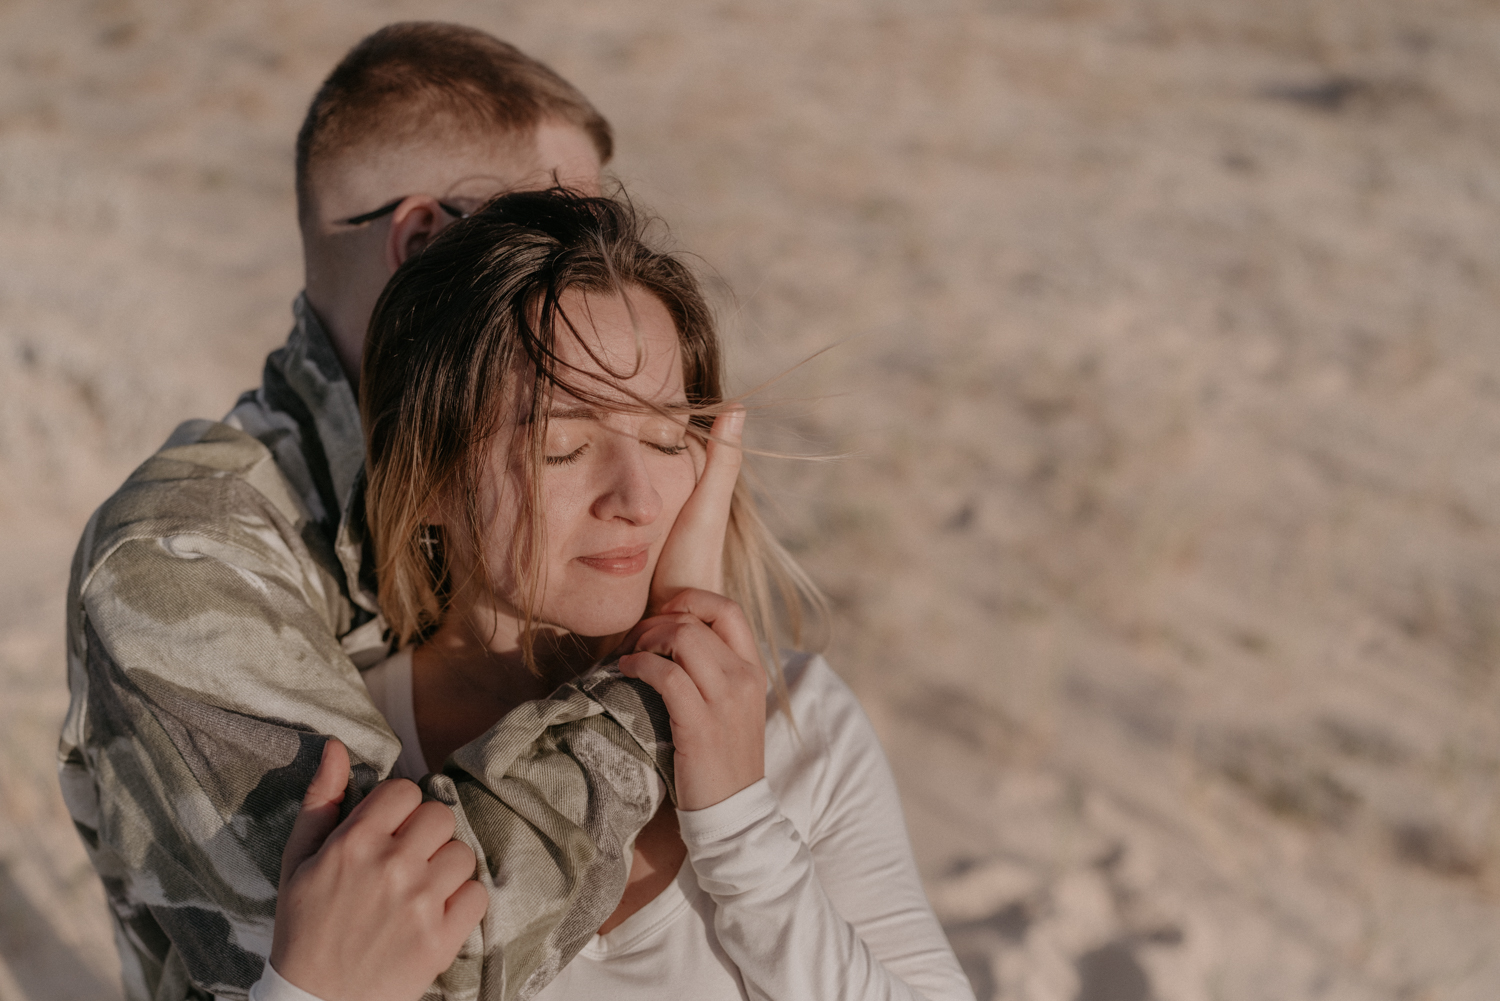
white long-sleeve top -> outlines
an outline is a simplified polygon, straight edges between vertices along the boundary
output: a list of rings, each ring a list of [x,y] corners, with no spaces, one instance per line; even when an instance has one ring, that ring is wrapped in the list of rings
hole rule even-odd
[[[538,996],[536,1001],[566,1001],[599,997],[629,1001],[865,1001],[925,998],[929,1001],[972,1001],[973,994],[925,898],[915,866],[893,778],[870,723],[852,693],[819,656],[796,655],[785,668],[795,729],[783,711],[768,712],[765,779],[704,810],[676,812],[689,860],[666,890],[606,935],[597,935]],[[404,745],[395,775],[417,779],[425,772],[411,706],[410,655],[403,651],[365,673],[371,695]],[[278,993],[284,982],[268,966],[251,1001],[308,1001],[309,995]]]

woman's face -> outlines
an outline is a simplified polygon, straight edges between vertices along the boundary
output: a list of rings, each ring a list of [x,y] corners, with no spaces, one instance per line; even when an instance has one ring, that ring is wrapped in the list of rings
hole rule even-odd
[[[667,409],[687,407],[677,331],[669,312],[653,295],[631,289],[634,325],[623,295],[568,293],[560,299],[561,310],[577,332],[576,338],[559,319],[555,351],[571,367],[564,378],[603,399],[620,401],[621,410],[584,402],[558,388],[549,407],[540,490],[545,526],[545,550],[541,558],[540,621],[582,636],[606,636],[627,630],[639,620],[646,606],[651,578],[666,537],[696,483],[695,456],[688,446],[686,421],[622,408],[641,409],[620,387]],[[494,512],[485,542],[492,591],[515,610],[527,597],[512,579],[511,544],[516,535],[527,459],[511,454],[514,425],[497,434],[480,510]],[[624,381],[606,373],[605,368],[616,373],[636,373]]]

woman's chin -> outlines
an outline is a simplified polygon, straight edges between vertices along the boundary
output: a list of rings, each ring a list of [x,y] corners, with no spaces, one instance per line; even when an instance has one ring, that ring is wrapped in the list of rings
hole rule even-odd
[[[581,637],[592,638],[614,637],[626,633],[638,623],[645,614],[645,597],[638,601],[613,607],[596,607],[570,614],[545,617],[549,623]]]

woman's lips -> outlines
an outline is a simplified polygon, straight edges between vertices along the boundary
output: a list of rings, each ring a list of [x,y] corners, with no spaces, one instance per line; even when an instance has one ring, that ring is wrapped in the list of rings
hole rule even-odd
[[[632,576],[644,570],[648,561],[649,545],[622,547],[591,555],[576,557],[577,561],[591,568],[609,574],[622,577]]]

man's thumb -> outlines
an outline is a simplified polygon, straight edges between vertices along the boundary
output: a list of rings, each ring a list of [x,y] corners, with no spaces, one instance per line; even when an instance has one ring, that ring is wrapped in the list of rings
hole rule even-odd
[[[339,806],[344,797],[350,774],[350,762],[347,750],[339,740],[331,738],[325,743],[320,764],[308,787],[282,857],[281,885],[284,889],[290,877],[301,864],[317,852],[338,823]]]

